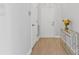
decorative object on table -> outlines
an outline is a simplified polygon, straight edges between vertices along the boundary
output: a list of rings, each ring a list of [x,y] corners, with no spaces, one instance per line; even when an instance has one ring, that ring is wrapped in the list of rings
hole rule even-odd
[[[65,19],[63,20],[65,27],[65,31],[69,32],[67,31],[69,30],[68,25],[72,22],[68,19]]]

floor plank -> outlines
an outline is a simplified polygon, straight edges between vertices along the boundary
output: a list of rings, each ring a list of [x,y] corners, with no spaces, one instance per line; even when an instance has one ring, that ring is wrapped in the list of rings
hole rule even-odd
[[[32,55],[66,55],[66,53],[64,49],[62,47],[60,43],[61,39],[55,38],[44,38],[46,39],[42,38],[35,44],[35,45],[32,50]]]

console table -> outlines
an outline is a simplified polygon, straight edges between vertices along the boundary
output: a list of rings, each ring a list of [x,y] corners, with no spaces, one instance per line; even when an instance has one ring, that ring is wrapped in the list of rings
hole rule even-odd
[[[62,34],[61,33],[63,44],[62,45],[68,54],[73,54],[74,56],[74,54],[78,55],[79,53],[79,33],[76,32],[72,30],[67,31],[69,32],[62,30],[64,29],[61,30]]]

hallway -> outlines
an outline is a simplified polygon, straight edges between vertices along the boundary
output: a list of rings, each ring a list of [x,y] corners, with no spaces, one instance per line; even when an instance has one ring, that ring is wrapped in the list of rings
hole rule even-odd
[[[63,48],[62,47],[60,43],[61,39],[57,38],[40,38],[39,40],[35,45],[32,50],[32,55],[66,55],[67,54]]]

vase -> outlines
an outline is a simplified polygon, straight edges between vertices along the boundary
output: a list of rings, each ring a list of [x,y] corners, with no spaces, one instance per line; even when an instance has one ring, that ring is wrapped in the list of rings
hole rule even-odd
[[[67,32],[69,28],[66,26],[65,25],[65,29]]]

